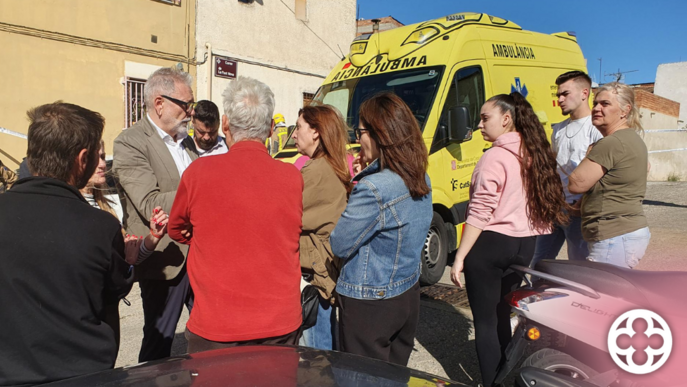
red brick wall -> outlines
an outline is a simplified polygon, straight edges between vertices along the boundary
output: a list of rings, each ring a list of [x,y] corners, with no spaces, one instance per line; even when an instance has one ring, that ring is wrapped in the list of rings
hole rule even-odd
[[[380,20],[380,24],[391,24],[395,26],[396,27],[404,26],[404,24],[403,24],[394,18],[390,16],[386,16],[388,17],[383,17],[378,20]],[[357,25],[358,27],[371,25],[373,24],[372,19],[365,19],[363,20],[357,20]]]
[[[404,26],[404,24],[400,22],[391,16],[389,16],[380,18],[380,31],[391,29],[398,27]],[[368,28],[374,24],[371,19],[366,19],[362,20],[357,20],[357,37],[365,33],[372,33],[372,29]],[[360,27],[369,27],[367,28],[363,29]]]
[[[635,89],[635,103],[638,108],[645,108],[655,112],[664,114],[673,117],[679,117],[680,103],[671,100],[640,89]]]

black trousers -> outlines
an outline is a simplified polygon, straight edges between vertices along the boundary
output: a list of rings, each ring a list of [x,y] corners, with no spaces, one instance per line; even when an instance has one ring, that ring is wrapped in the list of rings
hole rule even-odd
[[[511,306],[503,299],[506,294],[516,289],[521,284],[521,277],[515,273],[505,274],[511,264],[517,264],[528,267],[534,253],[536,237],[512,237],[489,231],[483,231],[466,257],[464,264],[464,269],[467,293],[473,316],[476,348],[484,386],[491,386],[496,376],[496,372],[505,350],[512,337],[510,323]]]
[[[193,333],[187,328],[185,332],[185,337],[188,343],[187,350],[189,354],[217,349],[230,348],[238,346],[267,345],[298,345],[298,342],[302,333],[302,329],[299,328],[292,332],[279,336],[245,341],[231,342],[219,342],[208,340]]]
[[[414,339],[419,319],[420,297],[420,287],[418,282],[413,287],[397,297],[379,300],[361,300],[339,295],[340,307],[340,319],[339,324],[340,332],[339,343],[341,351],[347,352],[406,366],[414,345]]]
[[[141,296],[143,305],[144,317],[143,339],[139,356],[139,362],[149,361],[170,357],[172,344],[183,306],[186,305],[190,313],[193,303],[193,295],[185,267],[174,280],[140,280]]]

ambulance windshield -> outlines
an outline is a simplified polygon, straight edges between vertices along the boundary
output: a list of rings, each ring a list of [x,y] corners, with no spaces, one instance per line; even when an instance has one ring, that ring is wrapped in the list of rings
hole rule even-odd
[[[322,86],[313,100],[314,104],[329,104],[335,106],[346,118],[348,126],[352,128],[358,125],[359,108],[362,102],[376,94],[385,91],[391,91],[401,97],[410,108],[418,122],[422,130],[436,94],[444,67],[439,66],[394,72],[342,80]],[[351,142],[355,142],[353,131],[349,129],[349,135]]]

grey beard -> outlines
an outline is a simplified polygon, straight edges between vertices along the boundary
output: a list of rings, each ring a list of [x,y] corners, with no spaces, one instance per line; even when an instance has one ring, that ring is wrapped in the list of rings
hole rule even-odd
[[[188,133],[188,121],[184,122],[183,121],[178,125],[176,126],[175,131],[179,136],[186,136]]]

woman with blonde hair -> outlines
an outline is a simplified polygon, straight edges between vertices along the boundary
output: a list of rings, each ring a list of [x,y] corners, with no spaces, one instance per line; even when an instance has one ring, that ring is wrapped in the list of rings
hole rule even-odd
[[[569,191],[573,193],[584,193],[581,205],[583,238],[588,242],[590,254],[587,259],[591,261],[604,262],[627,268],[634,268],[645,253],[651,236],[642,206],[646,191],[647,179],[648,155],[647,147],[638,133],[642,128],[639,113],[635,105],[633,89],[625,84],[614,82],[603,85],[597,90],[592,111],[592,123],[605,137],[592,146],[586,157],[569,177]]]
[[[346,205],[351,186],[346,149],[348,129],[340,113],[330,105],[306,106],[299,111],[296,128],[292,135],[299,153],[310,158],[301,169],[304,182],[302,232],[300,239],[300,258],[302,272],[312,285],[318,289],[320,295],[316,325],[303,332],[303,345],[321,349],[336,349],[335,336],[336,338],[335,288],[340,269],[340,261],[332,252],[329,237]]]

